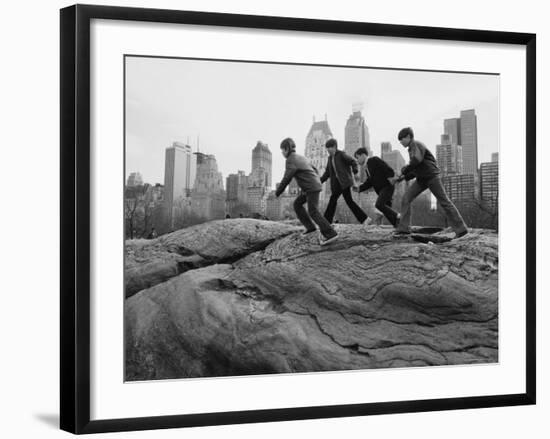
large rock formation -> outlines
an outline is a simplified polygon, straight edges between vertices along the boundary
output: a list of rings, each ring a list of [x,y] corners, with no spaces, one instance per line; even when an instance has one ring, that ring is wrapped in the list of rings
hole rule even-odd
[[[295,225],[275,222],[261,221],[248,219],[214,221],[180,230],[153,240],[135,240],[126,242],[125,255],[125,282],[126,298],[141,290],[155,285],[171,278],[188,270],[223,262],[230,262],[266,246],[275,240],[300,229]]]
[[[125,300],[126,380],[133,380],[291,372],[497,362],[498,358],[498,261],[497,234],[477,229],[461,239],[442,244],[435,244],[391,239],[391,228],[338,225],[340,239],[322,248],[313,235],[302,236],[297,226],[253,220],[229,220],[209,223],[180,231],[151,242],[127,242],[127,281],[136,292],[142,284],[153,284]],[[164,270],[175,257],[201,257],[200,263],[182,270]],[[153,280],[143,282],[144,273]]]

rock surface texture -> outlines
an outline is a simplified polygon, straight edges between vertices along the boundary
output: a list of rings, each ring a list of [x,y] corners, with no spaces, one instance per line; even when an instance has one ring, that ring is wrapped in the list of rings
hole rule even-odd
[[[249,219],[214,221],[180,230],[153,240],[135,240],[126,242],[125,271],[126,298],[141,290],[155,285],[189,270],[217,263],[230,262],[263,248],[275,240],[296,231],[301,229],[293,224],[289,224]]]
[[[127,241],[125,321],[126,380],[138,380],[377,368],[498,362],[498,236],[491,231],[473,230],[463,238],[442,244],[434,244],[392,239],[391,228],[354,225],[336,225],[340,238],[329,246],[320,247],[315,234],[302,236],[300,227],[288,224],[248,219],[236,219],[208,223],[179,231],[151,241]]]

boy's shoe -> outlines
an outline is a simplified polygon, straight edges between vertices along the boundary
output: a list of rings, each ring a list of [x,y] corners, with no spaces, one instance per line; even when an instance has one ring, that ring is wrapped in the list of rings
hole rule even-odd
[[[320,245],[323,246],[328,244],[336,240],[338,236],[338,235],[335,231],[334,234],[330,235],[327,237],[321,235],[319,239]]]
[[[310,229],[303,231],[301,235],[303,236],[317,231],[317,229],[313,228],[314,229]]]

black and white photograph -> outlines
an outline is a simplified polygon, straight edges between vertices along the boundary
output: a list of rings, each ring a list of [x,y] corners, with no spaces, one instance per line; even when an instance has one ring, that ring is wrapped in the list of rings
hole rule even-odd
[[[543,378],[550,359],[548,306],[550,232],[545,226],[549,212],[545,121],[549,119],[550,28],[543,3],[464,0],[453,5],[434,0],[378,2],[298,2],[294,0],[92,0],[86,3],[29,1],[6,3],[3,16],[3,157],[4,199],[2,358],[3,437],[52,439],[82,434],[105,437],[253,439],[362,437],[390,439],[545,438],[550,408],[550,381]]]
[[[137,381],[402,368],[476,366],[499,363],[499,196],[499,152],[500,77],[497,73],[417,70],[363,65],[322,65],[222,59],[180,58],[127,53],[124,57],[124,292],[124,380]]]

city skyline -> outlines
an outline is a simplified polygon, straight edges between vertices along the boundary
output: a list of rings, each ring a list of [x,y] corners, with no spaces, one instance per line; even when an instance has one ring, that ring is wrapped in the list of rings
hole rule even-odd
[[[373,152],[380,156],[380,142],[388,141],[405,155],[406,151],[396,139],[398,130],[404,126],[412,126],[418,139],[424,142],[434,153],[442,132],[444,120],[455,117],[463,110],[475,109],[478,122],[478,163],[490,162],[492,152],[498,152],[498,76],[328,67],[223,62],[224,69],[219,70],[220,62],[128,57],[127,62],[126,93],[126,177],[133,172],[140,172],[144,182],[160,183],[164,181],[164,150],[175,141],[187,143],[196,151],[199,142],[201,152],[215,155],[223,178],[240,170],[249,173],[250,152],[259,141],[268,145],[273,155],[272,187],[281,179],[284,171],[284,159],[279,151],[279,143],[287,135],[295,139],[299,153],[304,154],[306,136],[311,126],[312,116],[321,121],[324,115],[340,147],[344,150],[344,129],[356,102],[363,102],[362,112],[369,130]]]

